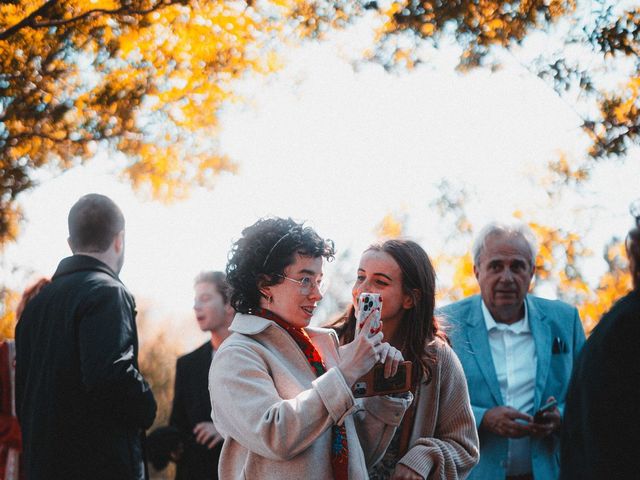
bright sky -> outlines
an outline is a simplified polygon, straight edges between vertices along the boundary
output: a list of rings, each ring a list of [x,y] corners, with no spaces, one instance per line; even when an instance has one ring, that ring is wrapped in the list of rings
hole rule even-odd
[[[514,65],[494,73],[482,70],[465,75],[454,73],[455,51],[433,55],[432,62],[409,73],[390,74],[374,64],[354,69],[348,59],[358,45],[346,34],[320,45],[314,44],[285,52],[286,68],[275,77],[247,81],[241,86],[248,103],[232,105],[222,115],[221,148],[240,164],[238,175],[222,175],[214,191],[194,190],[191,199],[170,205],[145,201],[112,174],[113,166],[103,157],[54,178],[48,177],[40,186],[20,198],[27,219],[17,244],[7,247],[5,260],[33,272],[33,276],[20,273],[6,278],[8,285],[20,289],[34,276],[51,275],[60,259],[68,255],[66,219],[70,206],[84,193],[101,192],[113,198],[123,209],[127,222],[127,257],[121,277],[138,299],[146,299],[156,317],[191,319],[192,279],[201,270],[224,269],[229,248],[242,229],[265,215],[289,216],[309,222],[321,235],[335,240],[338,251],[352,250],[353,262],[374,237],[374,228],[388,212],[407,215],[407,233],[433,255],[443,252],[446,226],[429,205],[436,195],[435,185],[444,178],[470,192],[467,213],[476,230],[490,220],[508,218],[516,208],[525,212],[525,218],[587,232],[586,242],[596,254],[586,265],[593,278],[605,267],[599,256],[605,242],[613,235],[624,235],[631,225],[628,204],[639,196],[640,158],[637,148],[624,163],[613,161],[598,166],[588,187],[581,195],[571,193],[558,205],[550,206],[536,180],[544,174],[544,165],[562,150],[579,159],[588,143],[579,128],[580,118],[542,82]],[[195,322],[184,328],[187,335],[197,335]]]

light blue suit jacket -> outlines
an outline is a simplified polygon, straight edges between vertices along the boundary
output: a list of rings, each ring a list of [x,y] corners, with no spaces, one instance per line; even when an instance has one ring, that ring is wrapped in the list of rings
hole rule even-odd
[[[532,414],[552,395],[558,400],[560,412],[564,411],[565,398],[574,362],[585,341],[584,331],[576,308],[559,301],[554,301],[528,295],[526,299],[529,323],[535,344],[537,359],[534,411],[524,413]],[[504,405],[491,353],[486,326],[482,312],[480,295],[476,295],[444,307],[440,312],[449,326],[448,331],[453,347],[461,362],[466,376],[474,416],[478,428],[486,411],[494,407]],[[480,445],[480,462],[471,472],[469,479],[488,480],[503,480],[506,475],[505,471],[509,439],[479,429]],[[532,471],[535,480],[556,480],[559,476],[559,431],[543,439],[531,438]]]

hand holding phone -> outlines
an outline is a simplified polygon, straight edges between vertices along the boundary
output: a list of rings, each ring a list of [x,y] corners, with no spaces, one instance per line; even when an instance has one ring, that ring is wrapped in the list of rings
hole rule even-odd
[[[547,403],[540,408],[534,415],[534,423],[546,423],[543,415],[544,413],[552,410],[557,404],[557,400],[553,399],[550,399]]]

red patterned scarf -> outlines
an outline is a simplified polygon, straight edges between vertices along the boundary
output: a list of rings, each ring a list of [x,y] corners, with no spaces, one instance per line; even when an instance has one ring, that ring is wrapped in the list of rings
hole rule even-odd
[[[296,342],[306,357],[317,377],[319,377],[327,371],[326,367],[319,353],[312,343],[307,333],[301,328],[294,327],[272,312],[265,309],[257,309],[250,313],[273,321],[286,330]],[[332,425],[332,450],[331,461],[335,480],[348,480],[348,448],[346,430],[344,426]]]

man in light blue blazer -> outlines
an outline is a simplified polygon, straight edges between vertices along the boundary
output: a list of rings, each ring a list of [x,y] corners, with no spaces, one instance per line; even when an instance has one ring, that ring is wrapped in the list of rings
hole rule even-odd
[[[445,307],[440,311],[449,325],[448,333],[466,374],[472,406],[480,439],[480,462],[470,474],[470,479],[493,480],[553,480],[559,477],[559,438],[562,413],[573,364],[585,340],[584,332],[576,309],[562,302],[542,299],[527,293],[534,274],[537,245],[532,231],[525,224],[509,225],[491,223],[481,231],[473,246],[474,272],[480,287],[481,293]],[[545,404],[556,401],[556,405],[536,414]]]

